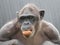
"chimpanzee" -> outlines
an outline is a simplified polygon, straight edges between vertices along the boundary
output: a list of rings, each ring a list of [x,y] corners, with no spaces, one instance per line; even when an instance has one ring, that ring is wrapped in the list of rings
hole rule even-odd
[[[22,9],[17,12],[17,17],[11,21],[5,24],[0,30],[0,42],[1,44],[0,45],[2,44],[3,45],[47,45],[47,44],[51,45],[55,45],[56,42],[56,44],[59,43],[60,39],[59,41],[59,33],[57,29],[56,29],[54,25],[49,22],[48,22],[43,19],[45,11],[45,10],[40,9],[35,5],[30,3],[30,4],[25,5]]]

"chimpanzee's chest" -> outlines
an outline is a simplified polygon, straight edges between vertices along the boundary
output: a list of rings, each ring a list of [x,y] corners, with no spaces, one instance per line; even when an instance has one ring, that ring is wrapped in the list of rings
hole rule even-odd
[[[26,41],[22,43],[25,45],[42,45],[44,42],[45,41],[47,40],[42,37],[40,36],[37,37],[35,37],[30,39],[24,40]]]
[[[40,33],[37,34],[31,38],[29,38],[25,39],[21,34],[17,34],[11,38],[16,39],[20,41],[20,45],[42,45],[43,42],[47,40],[48,40],[44,34]]]

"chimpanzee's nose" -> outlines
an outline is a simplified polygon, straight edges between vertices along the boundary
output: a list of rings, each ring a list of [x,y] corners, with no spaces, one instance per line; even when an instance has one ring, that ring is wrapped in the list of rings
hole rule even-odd
[[[30,29],[30,25],[22,25],[21,28],[21,30],[25,30]]]
[[[24,22],[24,25],[29,25],[29,22]]]

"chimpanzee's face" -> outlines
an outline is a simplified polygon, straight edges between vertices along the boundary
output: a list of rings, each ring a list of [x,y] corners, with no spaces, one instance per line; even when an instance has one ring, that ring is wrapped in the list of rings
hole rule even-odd
[[[41,10],[34,5],[27,5],[25,6],[17,13],[18,17],[18,26],[22,32],[22,34],[26,37],[31,37],[35,35],[37,31],[38,29],[39,31],[39,28],[40,24],[39,26],[40,22],[44,16],[44,12],[46,11],[42,10]]]
[[[39,20],[38,17],[34,16],[36,15],[28,14],[22,14],[24,15],[20,15],[19,22],[21,24],[21,28],[20,26],[22,33],[26,34],[24,33],[28,33],[27,34],[23,36],[27,37],[31,37],[35,32],[34,25],[35,27],[35,25],[38,21]],[[28,34],[29,33],[31,34]]]

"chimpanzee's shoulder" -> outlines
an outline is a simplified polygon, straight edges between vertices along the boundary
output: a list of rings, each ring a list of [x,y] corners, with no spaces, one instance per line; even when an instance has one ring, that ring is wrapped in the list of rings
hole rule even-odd
[[[52,23],[45,20],[42,20],[41,23],[41,25],[46,27],[47,26],[53,26],[53,24]]]
[[[7,30],[13,26],[13,22],[11,21],[8,22],[4,25],[1,27],[0,31],[3,30]]]
[[[1,27],[0,31],[3,30],[1,31],[5,30],[9,30],[10,29],[15,25],[16,21],[13,21],[16,19],[12,20],[8,22]]]
[[[57,35],[59,35],[58,29],[51,23],[44,20],[42,20],[42,27],[46,32],[46,30],[50,32],[52,32]]]

